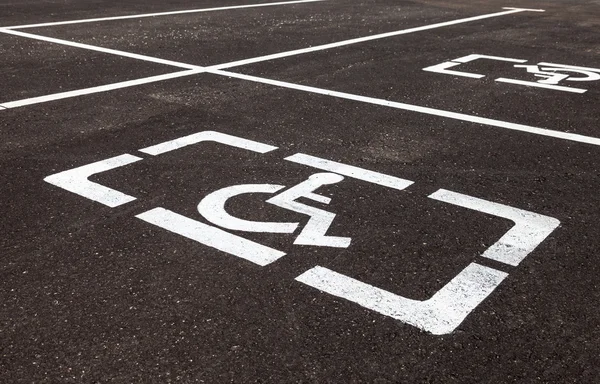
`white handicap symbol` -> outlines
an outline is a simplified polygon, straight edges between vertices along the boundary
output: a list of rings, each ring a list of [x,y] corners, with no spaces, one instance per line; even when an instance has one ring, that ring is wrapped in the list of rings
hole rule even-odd
[[[285,209],[304,214],[310,217],[307,223],[295,240],[293,244],[343,248],[348,248],[351,242],[351,238],[334,236],[327,236],[326,233],[336,216],[334,213],[299,202],[298,199],[305,198],[324,204],[329,204],[331,199],[313,192],[321,186],[341,182],[345,177],[334,173],[318,173],[311,176],[305,181],[282,192],[267,200],[266,202]],[[300,224],[296,222],[264,222],[245,220],[232,216],[226,211],[225,206],[228,200],[238,195],[256,193],[264,193],[273,194],[287,188],[283,185],[269,184],[243,184],[228,187],[218,190],[206,196],[198,205],[198,211],[204,218],[214,224],[226,229],[250,232],[285,233],[294,233]]]
[[[538,83],[556,85],[563,81],[593,81],[600,80],[600,73],[599,73],[582,68],[563,67],[558,65],[552,67],[548,66],[532,65],[514,65],[518,68],[525,68],[528,73],[536,74],[534,75],[543,79],[538,81]],[[560,73],[561,72],[573,73],[583,75],[585,77],[575,77],[570,74]]]
[[[454,331],[471,312],[507,277],[508,273],[476,262],[472,262],[427,300],[416,300],[385,290],[319,265],[313,267],[296,277],[296,281],[434,334],[445,334]],[[305,181],[286,190],[286,186],[271,184],[247,184],[230,186],[209,194],[198,204],[198,210],[208,221],[227,229],[251,232],[294,233],[301,224],[296,222],[260,222],[244,220],[230,215],[225,210],[226,201],[239,194],[264,193],[274,195],[265,202],[309,216],[307,223],[295,240],[295,244],[348,248],[351,238],[326,235],[336,214],[299,202],[301,198],[328,205],[332,199],[314,192],[321,186],[341,182],[345,176],[400,191],[411,185],[412,181],[304,154],[298,153],[284,159],[292,162],[328,172],[314,174]],[[512,266],[517,266],[561,224],[557,219],[505,205],[443,189],[439,189],[427,197],[433,200],[509,220],[515,224],[500,238],[479,256]],[[286,253],[179,214],[163,207],[156,207],[135,216],[143,221],[202,244],[261,266],[266,266],[282,258]],[[124,154],[50,175],[44,181],[112,208],[137,200],[134,197],[89,180],[90,176],[141,161],[140,157]],[[260,153],[272,152],[276,147],[212,131],[203,131],[142,149],[142,153],[155,156],[206,140]],[[465,62],[483,56],[473,55],[461,60]],[[538,63],[545,66],[554,64]]]

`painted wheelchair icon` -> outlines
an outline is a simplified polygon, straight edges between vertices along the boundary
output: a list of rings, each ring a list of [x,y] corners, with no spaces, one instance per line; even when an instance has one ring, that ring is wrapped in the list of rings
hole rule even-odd
[[[242,194],[266,194],[266,203],[309,216],[307,222],[295,237],[294,245],[345,248],[351,247],[351,237],[330,236],[326,233],[336,217],[335,213],[298,201],[314,201],[328,205],[331,199],[318,193],[320,187],[341,182],[347,178],[358,180],[401,191],[412,185],[412,181],[349,165],[304,154],[298,153],[283,159],[318,170],[305,181],[290,187],[274,184],[247,184],[233,185],[213,192],[202,198],[198,206],[199,213],[210,224],[184,216],[163,207],[157,207],[137,215],[138,219],[261,266],[269,265],[287,254],[231,232],[253,232],[295,234],[301,226],[296,222],[260,222],[243,220],[228,213],[224,207],[229,199]],[[446,334],[455,330],[472,311],[499,286],[508,274],[500,270],[472,262],[430,298],[424,301],[414,300],[379,288],[321,266],[316,265],[295,278],[296,281],[437,335]],[[561,224],[557,219],[505,205],[447,190],[441,189],[427,197],[436,201],[511,220],[515,225],[480,256],[500,262],[515,267]],[[46,182],[112,208],[134,201],[134,197],[88,180],[91,175],[128,165],[144,159],[138,156],[124,154],[45,177]],[[145,155],[157,156],[186,146],[209,141],[262,154],[277,150],[274,146],[213,131],[204,131],[139,150]]]
[[[470,78],[479,79],[486,77],[482,74],[460,71],[451,68],[459,67],[465,64],[479,60],[487,60],[514,63],[513,67],[522,70],[524,69],[526,73],[532,74],[536,81],[529,81],[502,77],[495,79],[496,82],[548,89],[558,91],[583,94],[587,89],[561,85],[564,82],[590,82],[600,80],[600,69],[594,68],[543,62],[533,65],[522,64],[528,60],[477,54],[472,54],[465,56],[424,68],[423,71]]]

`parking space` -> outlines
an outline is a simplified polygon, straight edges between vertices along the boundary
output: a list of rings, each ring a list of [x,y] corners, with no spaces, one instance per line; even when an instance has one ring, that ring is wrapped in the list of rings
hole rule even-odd
[[[83,52],[79,49],[46,43],[20,37],[4,35],[0,36],[2,44],[1,52],[3,63],[3,68],[0,78],[2,85],[2,91],[0,95],[0,104],[8,102],[42,96],[55,93],[118,82],[172,72],[172,70],[166,66],[139,61],[107,54]]]
[[[597,52],[583,47],[592,45],[594,33],[588,29],[573,27],[569,30],[564,26],[560,33],[545,33],[555,21],[547,19],[544,13],[524,12],[483,21],[479,23],[469,23],[428,31],[376,40],[367,44],[358,44],[249,65],[232,70],[255,76],[380,99],[400,102],[539,127],[597,137],[594,106],[600,87],[598,76],[600,69],[593,68]],[[572,71],[566,79],[551,78],[559,66]],[[534,42],[528,42],[522,36],[536,36]],[[575,43],[568,36],[578,36]],[[542,68],[549,70],[544,78]]]
[[[599,65],[593,42],[597,35],[578,6],[565,11],[559,30],[549,28],[559,17],[560,2],[521,5],[547,12],[502,9],[503,4],[430,1],[357,3],[343,0],[268,6],[0,31],[3,47],[29,53],[4,55],[7,98],[0,116],[3,215],[0,327],[3,335],[0,377],[7,382],[216,382],[513,382],[558,381],[593,382],[598,361],[597,268],[598,136],[595,124],[600,81],[569,81],[565,64],[579,67],[570,76],[592,77]],[[201,7],[185,2],[106,7],[110,16]],[[17,7],[10,25],[69,19],[21,17]],[[87,6],[80,18],[98,17]],[[502,82],[502,77],[541,85]],[[43,35],[46,41],[10,32]],[[560,87],[585,88],[585,92],[563,91]],[[40,75],[42,69],[55,74],[49,78]],[[536,64],[538,72],[519,66]]]
[[[62,0],[50,0],[41,2],[36,0],[24,0],[17,3],[11,2],[4,2],[0,5],[3,11],[0,16],[3,26],[8,26],[54,22],[60,22],[85,19],[145,14],[202,8],[212,8],[228,6],[236,6],[248,4],[257,4],[264,3],[264,1],[238,1],[226,0],[222,1],[208,0],[201,0],[191,3],[187,0],[166,0],[159,3],[140,0],[131,0],[124,3],[115,3],[109,0],[95,0],[95,7],[91,7],[88,3],[76,1],[69,2],[67,7]]]
[[[322,1],[316,8],[312,2],[293,4],[218,10],[203,11],[179,14],[168,14],[154,17],[119,20],[112,20],[81,24],[59,25],[36,28],[26,28],[27,32],[142,54],[158,56],[165,59],[203,66],[221,64],[244,59],[314,46],[354,38],[445,21],[470,14],[420,5],[402,4],[387,0],[379,0],[374,2],[360,3],[349,1],[334,4]]]

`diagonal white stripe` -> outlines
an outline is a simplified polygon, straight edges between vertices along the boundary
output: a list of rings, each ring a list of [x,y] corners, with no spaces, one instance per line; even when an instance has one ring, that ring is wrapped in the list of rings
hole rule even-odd
[[[423,26],[406,29],[347,40],[300,49],[268,55],[231,62],[213,66],[210,68],[223,69],[239,66],[286,57],[334,48],[358,43],[407,34],[460,24],[517,13],[525,11],[517,8],[505,11],[444,22]]]
[[[106,48],[82,43],[33,34],[24,32],[7,29],[0,29],[0,32],[13,35],[38,40],[84,49],[135,59],[151,62],[159,64],[168,65],[188,69],[197,69],[202,67],[194,65],[168,60],[158,58],[129,52]]]
[[[231,62],[208,67],[214,69],[229,68],[242,65],[321,50],[394,36],[473,21],[515,13],[528,11],[523,9],[511,9],[506,11],[472,17],[424,26],[358,38],[312,47],[252,58],[244,60]],[[121,51],[64,40],[37,35],[24,32],[0,28],[0,33],[4,33],[80,48],[136,59],[193,70],[197,72],[190,72],[189,75],[203,72],[204,67]],[[62,99],[82,95],[90,94],[127,87],[133,84],[129,81],[104,86],[87,88],[85,89],[14,101],[0,104],[4,109]],[[138,80],[140,85],[167,79],[168,77],[153,76],[148,78]],[[287,3],[267,3],[271,5],[278,4],[289,4]],[[187,75],[182,72],[182,76]],[[174,77],[182,77],[178,75]]]
[[[294,1],[267,3],[243,5],[229,6],[211,8],[173,11],[154,13],[108,17],[85,19],[65,21],[33,24],[3,27],[5,29],[20,29],[53,26],[75,24],[97,22],[118,20],[133,19],[152,17],[174,15],[197,13],[216,11],[252,8],[285,5],[325,1],[327,0],[296,0]]]
[[[223,75],[224,76],[266,84],[313,93],[368,103],[383,106],[453,119],[518,131],[530,133],[538,135],[600,146],[600,138],[591,137],[587,136],[542,128],[498,120],[454,112],[438,109],[391,101],[324,89],[291,83],[252,76],[236,73],[211,69],[207,68],[206,72]]]

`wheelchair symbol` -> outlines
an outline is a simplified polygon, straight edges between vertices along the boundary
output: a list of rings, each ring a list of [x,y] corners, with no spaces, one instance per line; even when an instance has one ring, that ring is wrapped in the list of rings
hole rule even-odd
[[[586,93],[586,89],[560,85],[562,81],[583,82],[595,81],[600,80],[600,69],[568,65],[541,62],[536,65],[524,65],[528,60],[477,54],[469,55],[431,66],[423,68],[424,71],[471,78],[480,79],[485,77],[485,75],[452,69],[477,60],[489,60],[502,62],[521,63],[514,65],[514,68],[520,68],[525,69],[527,73],[532,74],[541,80],[533,81],[529,81],[518,79],[500,77],[494,80],[497,82],[541,88],[574,93]]]
[[[262,266],[275,262],[287,253],[242,237],[231,231],[294,234],[301,225],[297,222],[262,222],[245,220],[231,215],[225,208],[229,200],[239,195],[259,193],[269,195],[265,203],[308,216],[308,220],[294,240],[295,245],[343,248],[349,248],[352,238],[326,235],[336,217],[335,213],[304,203],[301,199],[328,206],[332,199],[317,192],[320,187],[338,183],[348,178],[402,191],[414,183],[409,180],[297,152],[283,160],[319,170],[298,184],[290,187],[276,184],[239,184],[220,189],[205,196],[197,206],[198,211],[210,225],[159,206],[136,215],[138,219],[206,246]],[[434,334],[445,334],[454,331],[472,311],[495,290],[509,273],[472,261],[427,300],[415,300],[390,292],[319,265],[314,266],[296,277],[295,281]],[[560,222],[554,218],[444,189],[440,189],[426,197],[436,204],[447,204],[513,221],[515,225],[479,256],[497,261],[509,267],[517,266],[559,226]],[[43,179],[48,183],[112,208],[133,202],[137,198],[89,180],[90,176],[141,161],[141,157],[124,154],[54,174]],[[274,146],[212,131],[204,131],[138,150],[145,155],[156,156],[190,145],[210,141],[261,154],[277,150]]]
[[[313,175],[307,180],[265,201],[266,202],[310,217],[307,223],[295,240],[293,244],[302,245],[309,245],[329,247],[346,248],[350,245],[352,239],[345,237],[327,236],[326,233],[335,218],[336,214],[296,201],[300,198],[306,198],[324,204],[329,204],[330,198],[315,193],[314,191],[324,185],[337,183],[343,180],[343,176],[332,173],[318,173]],[[225,229],[249,232],[282,233],[294,233],[301,223],[260,222],[244,220],[228,214],[225,209],[225,205],[229,199],[235,196],[251,193],[263,193],[272,194],[286,188],[282,185],[268,184],[243,184],[224,188],[210,194],[201,201],[198,206],[198,211],[206,220]]]
[[[514,67],[526,69],[528,73],[532,73],[537,77],[543,78],[536,82],[543,84],[557,85],[562,81],[573,81],[577,82],[588,81],[595,81],[600,80],[600,73],[582,68],[572,67],[566,67],[558,65],[551,66],[527,65],[514,65]],[[581,76],[573,76],[570,74],[559,73],[561,72],[574,73]]]

